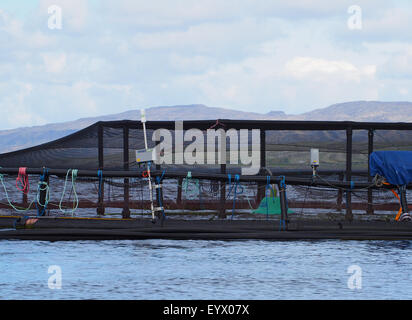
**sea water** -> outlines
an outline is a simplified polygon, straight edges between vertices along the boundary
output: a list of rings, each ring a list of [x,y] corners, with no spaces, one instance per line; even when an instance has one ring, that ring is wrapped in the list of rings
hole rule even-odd
[[[412,299],[411,277],[412,267],[412,241],[341,241],[337,240],[319,241],[181,241],[167,240],[105,241],[82,241],[60,242],[5,240],[0,242],[0,299],[136,299],[141,300],[164,299],[353,299]]]

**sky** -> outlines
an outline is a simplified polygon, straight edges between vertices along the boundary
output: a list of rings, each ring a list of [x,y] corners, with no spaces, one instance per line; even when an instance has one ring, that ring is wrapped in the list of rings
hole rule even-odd
[[[270,0],[145,0],[0,0],[0,125],[0,129],[39,125],[156,106],[197,104],[264,113],[277,110],[292,114],[302,113],[336,103],[359,100],[412,101],[412,1],[352,0],[321,1],[317,0],[284,1]],[[49,10],[57,7],[61,15]]]

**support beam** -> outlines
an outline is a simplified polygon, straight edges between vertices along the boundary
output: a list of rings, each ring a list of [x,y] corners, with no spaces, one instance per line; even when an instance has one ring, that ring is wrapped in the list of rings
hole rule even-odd
[[[25,209],[28,205],[28,198],[27,194],[23,192],[22,195],[22,199],[23,207],[25,207]]]
[[[104,166],[104,154],[103,133],[103,125],[99,122],[98,129],[98,166],[100,170],[103,170]],[[104,180],[101,184],[99,183],[100,192],[99,195],[97,209],[97,214],[100,215],[104,215],[105,211],[104,202]]]
[[[39,187],[41,188],[39,194],[39,200],[38,213],[43,216],[46,215],[47,211],[47,187],[46,188],[43,184]],[[49,175],[46,171],[44,174],[43,181],[45,183],[49,186]]]
[[[402,185],[399,189],[400,197],[401,206],[402,210],[402,214],[408,214],[409,212],[407,201],[406,192],[406,188],[403,186]]]
[[[351,129],[350,127],[346,129],[347,140],[346,147],[346,182],[350,182],[352,178],[352,138],[353,134],[352,127]],[[347,191],[346,194],[346,213],[345,218],[350,221],[354,220],[353,219],[352,207],[351,198],[351,191]]]
[[[226,185],[225,181],[221,181],[220,184],[220,204],[218,217],[222,219],[226,219],[227,216],[226,213],[225,205],[226,201]],[[221,164],[221,174],[227,175],[226,174],[226,164]]]
[[[260,143],[261,147],[260,154],[260,162],[261,168],[267,166],[266,159],[266,131],[264,130],[260,130]]]
[[[370,129],[369,131],[368,129],[368,181],[372,183],[372,178],[370,174],[370,156],[373,151],[374,147],[374,130]],[[373,205],[373,189],[369,188],[368,191],[368,199],[367,214],[374,214]]]
[[[288,217],[287,213],[288,209],[287,203],[286,192],[284,185],[283,187],[281,182],[278,184],[280,201],[281,212],[281,216],[280,218],[282,223],[284,223],[284,225],[281,225],[282,229],[280,230],[287,230],[288,222]]]
[[[123,128],[123,169],[126,171],[130,170],[129,169],[129,129],[126,125]],[[123,207],[122,216],[124,218],[130,218],[130,204],[129,206],[130,199],[130,195],[129,178],[124,178],[124,203]]]
[[[267,167],[266,158],[266,131],[262,129],[260,132],[260,146],[261,144],[260,153],[260,165],[261,167],[260,174],[264,175],[268,175],[267,171],[262,169]],[[257,190],[256,197],[255,202],[256,200],[256,206],[258,206],[260,202],[261,202],[265,195],[265,184],[259,183],[257,185]]]
[[[178,181],[177,196],[176,203],[179,208],[182,204],[182,187],[183,179],[181,176],[179,179],[178,177]]]
[[[163,188],[162,180],[161,182],[160,180],[160,176],[155,176],[154,179],[155,183],[154,185],[156,197],[155,200],[156,216],[161,222],[162,227],[165,219],[164,210]]]
[[[337,211],[340,212],[342,211],[343,193],[343,191],[342,189],[338,189],[337,202]],[[343,173],[339,173],[339,181],[343,182],[344,180],[344,175]]]
[[[312,177],[300,178],[298,177],[285,175],[287,185],[316,186],[331,187],[331,185],[341,188],[364,189],[370,186],[370,183],[366,181],[360,181],[352,183],[349,181],[345,181],[314,179]],[[141,178],[144,171],[144,169],[136,169],[131,171],[125,171],[117,170],[115,171],[107,170],[102,171],[105,178],[124,178],[126,177]],[[227,182],[227,174],[203,173],[198,173],[192,172],[192,178],[215,181],[222,181]],[[267,179],[267,175],[239,175],[239,182],[259,182],[266,183]],[[170,179],[183,178],[187,176],[187,171],[178,172],[166,171],[164,175],[164,179]],[[78,177],[91,177],[96,178],[96,170],[86,170],[80,169],[78,172]],[[48,169],[50,175],[61,177],[65,177],[67,173],[67,169]],[[18,174],[19,168],[0,168],[0,173],[5,174],[14,175]],[[41,168],[27,168],[27,174],[43,174],[43,169]],[[393,185],[384,185],[380,187],[375,186],[374,189],[392,189],[397,187]],[[272,183],[279,183],[282,179],[278,176],[274,176],[270,179]],[[152,172],[153,176],[161,175],[164,173],[154,170]],[[412,189],[412,184],[408,184],[407,189]]]

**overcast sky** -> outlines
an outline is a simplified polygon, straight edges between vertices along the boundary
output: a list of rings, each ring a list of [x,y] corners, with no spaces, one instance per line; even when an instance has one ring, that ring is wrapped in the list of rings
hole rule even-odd
[[[412,101],[412,1],[367,0],[363,1],[325,0],[278,1],[274,0],[92,0],[0,0],[0,125],[0,129],[4,129],[77,119],[83,117],[115,113],[143,107],[201,103],[209,106],[248,110],[265,113],[275,109],[291,113],[300,113],[336,103],[357,100]],[[56,22],[54,13],[48,13],[48,7],[58,5],[62,11],[62,28],[50,28],[50,23]],[[361,9],[361,25],[359,11],[349,11],[353,4]]]

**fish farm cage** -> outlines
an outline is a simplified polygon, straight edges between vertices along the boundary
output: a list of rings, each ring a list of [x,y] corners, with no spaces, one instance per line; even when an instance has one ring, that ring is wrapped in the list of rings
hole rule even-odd
[[[412,151],[412,123],[296,121],[259,121],[219,119],[196,121],[147,121],[144,128],[140,121],[102,121],[60,139],[26,149],[0,154],[0,228],[11,225],[28,227],[42,218],[89,219],[130,221],[126,227],[133,227],[133,219],[159,226],[181,224],[195,220],[211,224],[217,221],[226,221],[245,228],[258,220],[272,229],[274,223],[279,225],[279,230],[290,230],[310,218],[319,226],[318,217],[334,217],[341,221],[352,223],[355,217],[382,217],[393,222],[409,212],[407,198],[411,185],[400,186],[386,182],[384,178],[371,172],[371,155],[377,151]],[[151,150],[157,147],[163,161],[141,161],[137,152]],[[254,150],[258,167],[256,172],[245,174],[245,169],[250,168]],[[250,162],[239,160],[241,151]],[[244,229],[235,229],[240,238]],[[314,150],[316,159],[314,164],[311,154]],[[5,232],[1,232],[0,237],[8,237]],[[196,149],[193,142],[197,139]]]

